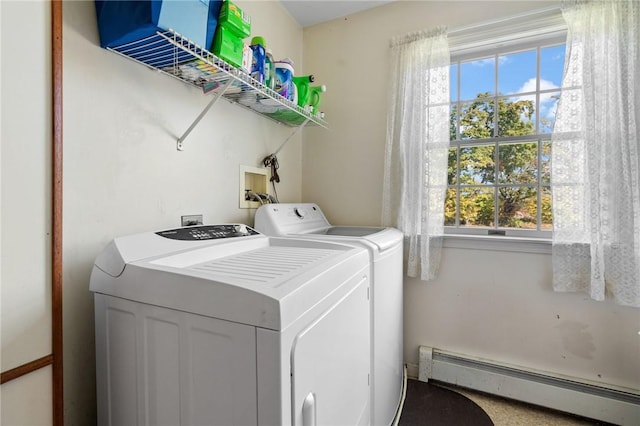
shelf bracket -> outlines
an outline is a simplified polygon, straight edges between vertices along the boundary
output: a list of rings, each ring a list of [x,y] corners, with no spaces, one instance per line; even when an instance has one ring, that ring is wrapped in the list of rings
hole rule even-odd
[[[276,156],[292,137],[296,135],[310,120],[310,118],[306,118],[305,121],[296,128],[294,130],[285,140],[272,155],[272,156]]]
[[[220,98],[233,83],[233,79],[229,79],[220,89],[216,91],[211,101],[207,104],[203,110],[199,115],[184,133],[181,137],[177,139],[177,150],[183,151],[184,147],[184,141],[186,138],[206,114],[209,110]]]

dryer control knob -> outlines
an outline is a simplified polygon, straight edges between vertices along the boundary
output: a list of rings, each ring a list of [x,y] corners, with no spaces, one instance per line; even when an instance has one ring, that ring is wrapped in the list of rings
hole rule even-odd
[[[297,217],[301,219],[304,218],[304,210],[301,209],[297,207],[294,208],[294,213],[295,213]]]

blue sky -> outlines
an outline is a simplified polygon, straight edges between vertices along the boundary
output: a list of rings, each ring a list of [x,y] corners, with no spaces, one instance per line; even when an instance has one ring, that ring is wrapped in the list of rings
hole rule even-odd
[[[499,86],[498,90],[500,94],[513,94],[520,93],[531,88],[531,81],[535,82],[536,74],[536,50],[531,50],[498,57]],[[470,62],[462,62],[461,67],[461,100],[474,99],[478,93],[488,92],[493,94],[495,90],[494,83],[496,65],[494,57]],[[564,62],[564,45],[541,49],[541,87],[545,89],[560,88]],[[455,100],[457,96],[457,83],[456,76],[457,66],[453,65],[451,72],[451,99]]]
[[[498,94],[503,95],[513,95],[508,101],[514,101],[523,99],[535,101],[535,96],[522,95],[536,90],[537,76],[537,68],[536,49],[466,62],[460,63],[460,88],[461,100],[473,100],[480,93],[488,92],[493,95],[495,91],[495,80],[496,66],[498,73]],[[551,126],[555,119],[555,111],[561,85],[564,63],[565,45],[541,48],[540,55],[540,90],[558,90],[540,95],[540,104],[537,108],[541,118],[541,131],[547,133],[551,131]],[[456,100],[458,95],[457,78],[458,65],[451,65],[451,101]],[[547,127],[542,125],[547,122]]]

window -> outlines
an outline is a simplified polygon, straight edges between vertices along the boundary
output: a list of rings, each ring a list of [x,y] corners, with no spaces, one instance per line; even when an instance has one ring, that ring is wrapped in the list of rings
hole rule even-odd
[[[477,52],[471,57],[457,58],[452,54],[450,74],[450,146],[448,162],[448,187],[445,205],[445,224],[447,233],[471,233],[525,236],[550,237],[552,226],[550,181],[551,135],[555,119],[555,109],[559,97],[563,71],[565,46],[556,39],[553,43],[539,39],[533,44],[510,45],[488,53]]]

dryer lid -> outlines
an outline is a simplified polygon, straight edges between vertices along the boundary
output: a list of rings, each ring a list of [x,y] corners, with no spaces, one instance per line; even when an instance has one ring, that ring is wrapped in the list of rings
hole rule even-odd
[[[275,330],[284,329],[322,300],[334,294],[336,289],[355,277],[367,277],[368,257],[365,249],[329,241],[317,241],[267,237],[247,228],[245,236],[228,238],[209,238],[202,240],[204,229],[194,229],[195,237],[189,240],[166,237],[164,232],[152,232],[116,238],[97,259],[90,279],[90,291],[139,302]],[[218,225],[208,233],[222,229]]]
[[[191,250],[218,242],[241,238],[265,239],[266,237],[243,224],[223,224],[219,225],[211,225],[193,226],[145,233],[115,238],[98,256],[95,262],[96,267],[111,276],[116,277],[122,274],[126,265],[135,261],[156,256],[174,253],[181,250]]]

